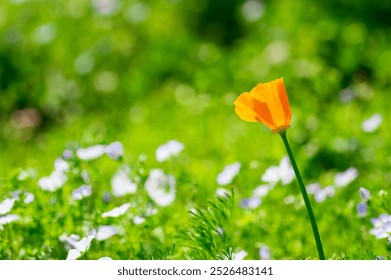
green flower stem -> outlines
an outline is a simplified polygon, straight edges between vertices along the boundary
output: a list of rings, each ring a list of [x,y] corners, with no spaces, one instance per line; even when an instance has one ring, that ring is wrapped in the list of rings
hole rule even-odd
[[[279,133],[283,141],[289,157],[298,182],[300,187],[301,191],[305,204],[311,223],[312,228],[320,260],[325,260],[325,258],[321,240],[318,229],[316,221],[311,205],[307,192],[300,173],[298,168],[294,157],[288,142],[286,135],[286,131],[284,131]]]

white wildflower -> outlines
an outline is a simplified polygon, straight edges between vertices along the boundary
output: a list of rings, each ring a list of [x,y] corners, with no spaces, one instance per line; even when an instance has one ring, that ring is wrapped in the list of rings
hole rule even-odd
[[[233,260],[242,260],[249,254],[244,250],[242,250],[238,252],[233,254]]]
[[[123,144],[117,141],[112,143],[107,146],[106,145],[105,151],[108,156],[113,159],[116,160],[123,156],[124,153]]]
[[[217,177],[217,183],[222,186],[230,184],[240,171],[241,165],[239,162],[235,162],[235,163],[225,166],[225,167],[222,172],[219,173]]]
[[[362,201],[366,202],[367,201],[370,199],[370,191],[365,188],[361,187],[359,190],[360,198],[361,196]]]
[[[72,198],[75,200],[82,200],[83,198],[91,196],[92,192],[92,187],[89,185],[83,185],[76,189],[72,192]]]
[[[65,160],[61,158],[57,158],[54,163],[55,169],[56,170],[60,172],[65,172],[69,170],[69,163],[65,161]]]
[[[241,207],[247,209],[254,209],[258,208],[261,204],[262,201],[260,197],[249,197],[251,198],[247,198],[241,201]]]
[[[133,219],[133,223],[136,225],[138,225],[144,223],[146,219],[143,217],[139,216],[135,216]]]
[[[118,234],[118,231],[112,226],[100,226],[97,231],[96,236],[95,235],[96,240],[100,241],[105,240],[113,236],[114,235]]]
[[[108,217],[118,217],[124,214],[130,207],[131,206],[130,203],[126,203],[109,211],[102,214],[102,216],[103,218]]]
[[[1,216],[0,219],[0,226],[3,225],[9,224],[10,223],[19,219],[19,216],[15,214],[6,214],[8,215]]]
[[[362,129],[366,132],[372,132],[376,130],[381,124],[382,122],[382,118],[380,114],[376,114],[372,116],[369,119],[365,120],[362,124]]]
[[[127,194],[131,194],[136,192],[137,188],[137,185],[130,180],[125,169],[124,168],[126,167],[122,167],[115,173],[111,180],[112,191],[113,191],[114,196],[118,197],[123,196]]]
[[[284,156],[281,160],[279,166],[273,166],[269,167],[261,177],[261,180],[272,185],[273,185],[277,184],[280,180],[283,185],[286,185],[292,182],[295,176],[288,157]]]
[[[368,207],[366,203],[360,202],[362,203],[357,204],[357,212],[359,217],[363,217],[367,216],[368,212]]]
[[[375,235],[377,239],[380,239],[389,237],[391,232],[391,216],[387,214],[382,214],[377,217],[377,218],[373,218],[372,217],[371,222],[374,226],[375,227],[370,230],[370,234]]]
[[[27,204],[29,204],[33,202],[35,198],[34,194],[26,192],[25,195],[24,203]]]
[[[6,199],[2,202],[0,204],[0,215],[4,215],[10,212],[10,211],[13,207],[15,202],[15,198],[10,198],[12,199]]]
[[[62,171],[54,170],[49,177],[45,177],[41,178],[38,182],[39,187],[43,190],[53,192],[60,188],[64,185],[67,180],[67,177]]]
[[[81,253],[75,249],[72,249],[68,251],[68,254],[66,260],[75,260],[81,256]]]
[[[163,170],[157,169],[151,170],[148,178],[145,183],[145,187],[147,191],[149,196],[154,202],[160,206],[164,207],[170,204],[175,200],[176,196],[176,184],[174,176],[164,174]]]
[[[177,155],[184,149],[184,145],[181,143],[175,140],[172,140],[158,147],[156,151],[156,159],[158,162],[162,162],[168,159],[173,156]]]
[[[261,260],[270,260],[270,250],[268,246],[262,246],[259,251],[259,253]]]
[[[87,160],[85,161],[96,159],[102,156],[105,152],[105,146],[103,145],[96,145],[85,148],[79,148],[76,152],[77,156],[82,160]]]
[[[268,185],[262,184],[264,185],[260,185],[255,189],[253,191],[253,196],[262,197],[266,196],[268,193],[271,187],[272,186]]]
[[[341,172],[336,174],[334,181],[335,185],[338,187],[344,187],[348,185],[352,182],[357,178],[359,174],[356,168],[352,167],[351,167],[346,170],[347,171]]]

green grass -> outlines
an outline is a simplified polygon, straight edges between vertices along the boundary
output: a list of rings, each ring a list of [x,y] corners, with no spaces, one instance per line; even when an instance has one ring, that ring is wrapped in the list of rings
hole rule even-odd
[[[259,248],[268,245],[272,259],[317,259],[317,253],[306,212],[296,180],[285,186],[279,183],[262,199],[262,204],[257,209],[242,209],[241,204],[261,182],[260,178],[270,166],[277,165],[286,154],[281,140],[261,125],[241,121],[234,113],[233,101],[241,93],[249,90],[258,83],[284,76],[293,116],[289,139],[305,183],[319,182],[323,187],[334,184],[335,175],[351,167],[358,169],[359,175],[348,187],[336,188],[335,195],[318,204],[310,195],[327,259],[374,259],[378,256],[390,259],[390,248],[387,239],[379,239],[368,233],[372,227],[370,219],[384,213],[391,214],[390,195],[390,114],[388,99],[391,83],[388,17],[382,16],[390,7],[387,0],[375,3],[332,1],[326,5],[318,1],[263,1],[263,15],[252,22],[243,15],[243,1],[227,1],[227,7],[219,6],[220,1],[120,1],[112,15],[101,15],[86,1],[2,1],[0,7],[0,203],[17,191],[22,193],[9,213],[19,215],[20,219],[4,226],[0,231],[0,259],[66,259],[69,247],[59,239],[62,234],[77,234],[82,238],[101,225],[114,225],[119,233],[104,241],[94,239],[82,259],[96,259],[107,256],[117,259],[230,259],[243,249],[248,253],[245,259],[259,259]],[[115,142],[120,140],[126,152],[119,162],[106,156],[87,162],[75,158],[69,161],[71,167],[65,186],[54,192],[42,191],[38,185],[39,178],[48,176],[54,169],[53,163],[65,150]],[[144,185],[151,170],[157,168],[176,179],[176,200],[166,207],[159,206],[148,195]],[[122,164],[130,168],[130,177],[137,185],[137,192],[122,197],[113,197],[109,180]],[[241,162],[240,172],[226,188],[236,194],[227,200],[216,196],[216,177],[228,163]],[[159,163],[155,157],[156,148],[174,138],[185,145],[180,155]],[[80,201],[71,200],[72,191],[83,184],[80,171],[89,171],[93,195]],[[359,187],[364,187],[371,191],[367,217],[359,218],[355,206],[361,201]],[[381,127],[370,133],[362,131],[362,122],[375,114],[382,115]],[[101,214],[125,203],[131,203],[131,207],[122,217],[102,218]],[[53,39],[40,44],[39,29],[43,26],[54,32]],[[132,9],[144,9],[146,18],[138,22]],[[25,191],[34,194],[35,200],[28,205],[23,202]],[[80,65],[80,56],[93,65],[89,70]],[[341,91],[351,95],[352,100],[341,102]],[[134,224],[134,216],[146,217],[143,224]],[[155,215],[146,216],[150,206],[159,210]],[[228,32],[227,26],[232,23],[237,32]],[[25,179],[18,178],[24,171],[30,175]],[[224,235],[215,228],[224,228]]]

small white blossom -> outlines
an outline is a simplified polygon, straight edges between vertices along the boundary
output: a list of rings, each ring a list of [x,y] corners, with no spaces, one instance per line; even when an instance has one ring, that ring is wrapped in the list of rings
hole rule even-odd
[[[102,214],[102,216],[103,218],[108,217],[118,217],[124,214],[130,207],[131,206],[130,203],[126,203],[109,211]]]
[[[65,160],[61,158],[57,158],[54,163],[55,169],[56,170],[60,172],[65,172],[69,170],[69,163],[65,161]]]
[[[77,156],[82,160],[86,160],[85,161],[96,159],[102,156],[105,152],[105,146],[103,145],[96,145],[85,148],[79,148],[76,152]]]
[[[133,223],[136,225],[138,225],[144,223],[146,219],[143,217],[139,216],[135,216],[133,219]]]
[[[184,145],[181,143],[175,140],[172,140],[158,147],[156,151],[156,159],[158,162],[162,162],[168,159],[173,156],[177,155],[184,149]]]
[[[164,174],[163,170],[157,169],[151,170],[148,178],[145,183],[145,188],[149,196],[154,202],[160,206],[164,207],[169,205],[175,200],[176,196],[176,184],[174,176]]]
[[[33,202],[35,198],[34,194],[26,192],[25,195],[24,203],[27,204],[29,204]]]
[[[54,170],[49,177],[45,177],[41,178],[38,182],[39,187],[43,190],[53,192],[60,188],[64,185],[67,180],[67,177],[62,171]]]
[[[382,118],[380,114],[376,114],[372,116],[369,119],[365,120],[362,124],[362,129],[366,132],[372,132],[376,130],[381,124],[382,122]]]
[[[75,200],[82,200],[83,198],[91,196],[92,192],[92,187],[89,185],[83,185],[76,189],[72,192],[72,198]]]
[[[123,156],[124,153],[123,144],[117,141],[112,143],[107,146],[106,145],[105,151],[108,156],[113,159],[116,160]]]
[[[68,254],[66,260],[75,260],[81,256],[81,253],[75,249],[72,249],[68,251]]]
[[[368,207],[366,203],[365,203],[362,202],[357,205],[357,212],[359,217],[363,217],[367,216],[368,212]]]
[[[241,201],[241,207],[247,209],[254,209],[258,208],[261,204],[262,201],[260,197],[249,197],[251,198],[247,198]]]
[[[266,196],[268,193],[271,187],[270,185],[260,185],[255,189],[253,191],[253,196],[262,197]]]
[[[15,214],[8,214],[4,216],[1,216],[0,219],[0,226],[3,225],[9,224],[10,223],[19,219],[19,216]]]
[[[217,183],[222,186],[230,184],[240,171],[241,165],[239,162],[235,162],[235,163],[225,166],[225,167],[222,172],[220,172],[217,176]]]
[[[379,239],[386,238],[391,236],[391,216],[387,214],[382,214],[377,217],[377,218],[373,218],[372,217],[371,222],[374,226],[375,227],[370,230],[370,234],[375,235],[377,239]]]
[[[128,176],[126,171],[121,168],[114,174],[114,175],[111,180],[112,191],[113,191],[114,196],[118,197],[123,196],[127,194],[131,194],[136,192],[137,188],[137,185],[130,180]]]
[[[334,182],[337,187],[344,187],[348,185],[352,182],[357,178],[359,174],[356,168],[352,167],[349,168],[343,172],[337,173],[335,177]]]
[[[362,201],[366,202],[367,201],[370,199],[370,191],[365,188],[361,187],[359,190],[360,198],[361,196]]]
[[[118,234],[118,231],[112,226],[100,226],[97,231],[96,236],[95,235],[96,240],[100,241],[105,240],[113,236],[114,235]]]
[[[273,185],[277,184],[280,180],[282,185],[286,185],[292,182],[295,176],[288,157],[284,156],[281,160],[279,166],[273,166],[269,167],[261,177],[262,181],[270,184]]]
[[[233,260],[242,260],[249,254],[244,250],[242,250],[238,252],[233,254]]]
[[[268,246],[262,246],[259,251],[259,253],[261,260],[270,260],[270,250]]]
[[[10,198],[12,199],[6,199],[2,202],[0,204],[0,215],[8,214],[13,207],[15,202],[15,198]]]

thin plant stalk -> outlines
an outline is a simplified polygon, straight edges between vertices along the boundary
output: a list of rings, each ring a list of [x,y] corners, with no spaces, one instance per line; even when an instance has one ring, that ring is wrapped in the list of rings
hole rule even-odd
[[[311,223],[312,228],[320,260],[325,260],[325,257],[320,236],[318,228],[314,214],[311,205],[307,192],[297,165],[286,136],[286,131],[284,131],[279,133],[284,143],[286,149],[288,153],[289,158],[294,171],[301,190],[301,191],[305,204]]]

